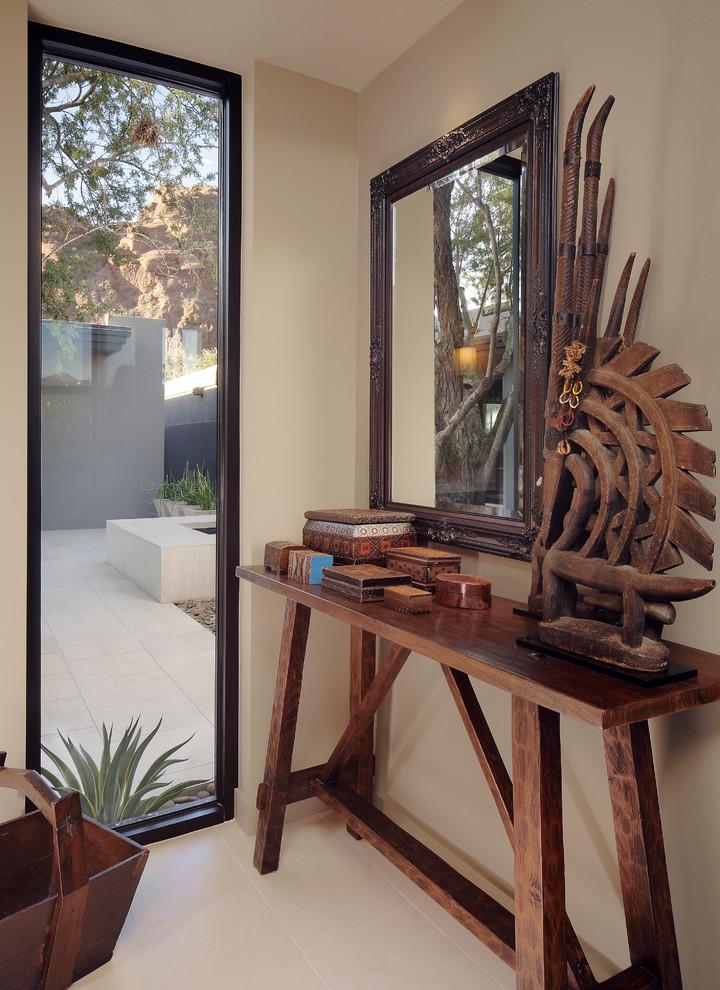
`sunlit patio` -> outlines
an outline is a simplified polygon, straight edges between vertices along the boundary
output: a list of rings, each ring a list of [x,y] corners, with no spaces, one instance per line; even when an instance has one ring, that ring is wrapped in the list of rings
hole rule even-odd
[[[162,752],[192,736],[178,756],[187,756],[187,762],[173,768],[166,776],[167,780],[214,779],[214,635],[174,604],[160,604],[105,561],[105,529],[46,531],[42,537],[42,711],[43,743],[62,756],[67,755],[58,733],[67,734],[95,757],[100,749],[102,724],[113,725],[116,737],[139,715],[144,732],[150,731],[162,717],[162,726],[142,760],[141,769]]]

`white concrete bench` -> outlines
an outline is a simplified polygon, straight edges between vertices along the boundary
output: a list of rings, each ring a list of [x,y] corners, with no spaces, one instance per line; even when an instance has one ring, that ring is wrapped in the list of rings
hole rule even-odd
[[[216,535],[198,531],[216,526],[216,513],[196,516],[141,519],[108,520],[106,526],[106,558],[109,563],[159,602],[175,603],[191,599],[209,599],[215,597],[216,577]]]

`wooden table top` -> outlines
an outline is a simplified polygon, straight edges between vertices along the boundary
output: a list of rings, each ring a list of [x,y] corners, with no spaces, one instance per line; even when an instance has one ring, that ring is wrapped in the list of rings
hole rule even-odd
[[[697,668],[697,676],[679,682],[651,687],[640,686],[617,677],[549,656],[536,657],[527,649],[516,644],[517,637],[535,634],[536,621],[513,614],[518,602],[494,596],[490,610],[470,611],[433,604],[431,613],[411,615],[396,612],[379,603],[361,604],[315,585],[301,584],[273,574],[260,567],[237,567],[238,577],[398,644],[542,706],[602,727],[616,726],[697,707],[720,699],[720,656],[669,642],[671,658]]]

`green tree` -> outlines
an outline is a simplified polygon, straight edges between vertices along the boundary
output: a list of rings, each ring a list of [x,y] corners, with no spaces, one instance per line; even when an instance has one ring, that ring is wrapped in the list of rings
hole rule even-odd
[[[43,66],[42,181],[44,197],[43,221],[44,313],[50,318],[83,319],[82,307],[75,304],[76,295],[82,295],[87,246],[120,264],[123,259],[117,248],[121,231],[140,216],[151,195],[159,193],[168,202],[180,202],[183,190],[193,184],[212,184],[217,178],[207,163],[216,160],[219,128],[219,103],[213,97],[47,57]],[[206,205],[184,209],[174,234],[179,252],[202,244],[206,253],[217,238],[217,218]]]

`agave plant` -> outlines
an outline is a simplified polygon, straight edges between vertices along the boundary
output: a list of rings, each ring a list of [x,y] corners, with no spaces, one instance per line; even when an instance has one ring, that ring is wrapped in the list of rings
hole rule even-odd
[[[112,825],[121,821],[154,813],[189,787],[199,784],[203,780],[189,780],[172,784],[160,778],[172,766],[187,761],[174,755],[189,742],[192,736],[164,752],[154,760],[136,784],[136,778],[140,762],[149,745],[161,727],[162,718],[152,731],[143,738],[138,716],[126,729],[113,752],[112,744],[113,727],[102,726],[103,747],[98,764],[85,748],[59,733],[71,760],[73,767],[43,744],[42,751],[55,765],[59,774],[43,768],[42,775],[62,794],[78,791],[85,814],[104,824]]]

